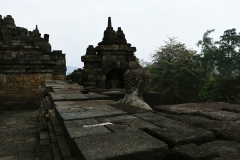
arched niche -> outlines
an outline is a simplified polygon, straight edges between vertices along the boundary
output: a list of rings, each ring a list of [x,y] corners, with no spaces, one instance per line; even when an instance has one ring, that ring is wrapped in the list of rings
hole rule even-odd
[[[110,81],[114,81],[113,79],[117,79],[115,81],[117,81],[118,79],[119,83],[118,88],[124,88],[124,85],[123,76],[125,72],[129,67],[129,64],[127,62],[123,61],[115,61],[113,62],[109,62],[102,67],[101,71],[102,75],[106,78],[103,78],[102,84],[104,84],[106,89],[112,89],[113,87],[113,85],[109,85]]]

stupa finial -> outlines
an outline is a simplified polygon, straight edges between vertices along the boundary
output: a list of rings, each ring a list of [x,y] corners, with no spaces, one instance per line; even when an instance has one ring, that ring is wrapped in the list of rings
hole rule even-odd
[[[112,27],[111,21],[111,17],[108,17],[108,27]]]

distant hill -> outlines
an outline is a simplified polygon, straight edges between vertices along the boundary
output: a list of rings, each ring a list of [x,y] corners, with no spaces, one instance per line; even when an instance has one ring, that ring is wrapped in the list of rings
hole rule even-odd
[[[66,75],[70,74],[71,73],[76,69],[78,69],[78,67],[72,66],[66,66],[67,68]]]

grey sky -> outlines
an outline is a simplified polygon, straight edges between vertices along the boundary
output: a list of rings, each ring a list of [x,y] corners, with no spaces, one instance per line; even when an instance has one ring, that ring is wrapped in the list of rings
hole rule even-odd
[[[149,54],[154,52],[155,49],[164,44],[163,40],[167,40],[167,37],[176,37],[190,48],[199,50],[195,44],[199,41],[206,30],[215,29],[215,31],[212,35],[216,41],[225,30],[235,28],[240,32],[239,28],[240,22],[240,12],[239,8],[240,4],[240,0],[54,0],[41,0],[37,1],[33,0],[0,0],[0,14],[3,16],[12,15],[17,26],[24,27],[30,30],[34,30],[36,23],[43,37],[44,34],[50,34],[50,41],[53,50],[62,50],[66,55],[67,66],[71,66],[84,67],[80,57],[85,54],[88,45],[95,45],[102,40],[103,33],[107,26],[107,17],[112,17],[112,24],[114,29],[117,30],[117,27],[121,27],[125,34],[127,41],[137,48],[136,56],[141,59],[149,60]]]

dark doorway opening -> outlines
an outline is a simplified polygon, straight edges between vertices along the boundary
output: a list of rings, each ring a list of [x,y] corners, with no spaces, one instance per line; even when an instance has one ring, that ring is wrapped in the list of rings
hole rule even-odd
[[[106,78],[106,88],[109,89],[116,89],[118,88],[123,89],[124,87],[124,83],[123,76],[125,72],[125,70],[121,69],[113,69],[107,73]]]

